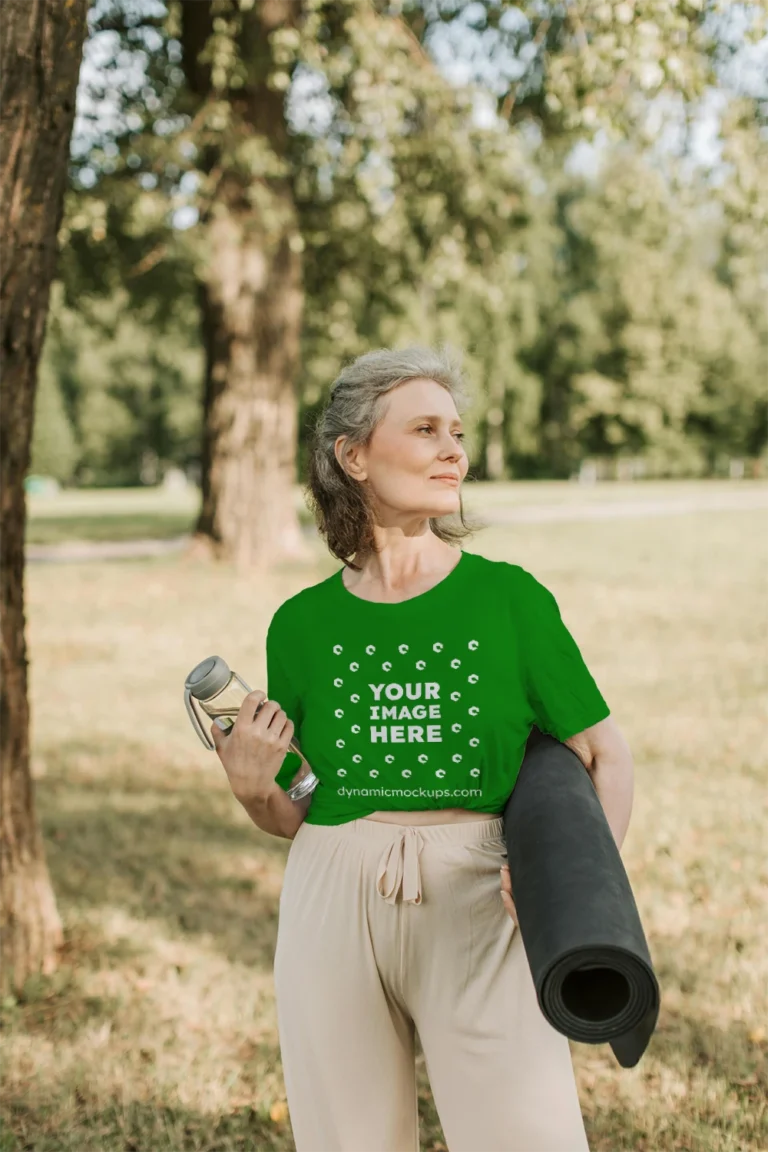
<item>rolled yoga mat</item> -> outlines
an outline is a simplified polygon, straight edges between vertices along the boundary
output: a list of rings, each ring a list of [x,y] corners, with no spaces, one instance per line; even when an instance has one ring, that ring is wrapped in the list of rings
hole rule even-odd
[[[573,1040],[590,1044],[609,1043],[621,1067],[630,1068],[639,1063],[659,1019],[660,993],[631,886],[592,780],[580,759],[566,745],[533,728],[520,771],[503,815],[510,876],[520,931],[542,1013],[555,1029]]]

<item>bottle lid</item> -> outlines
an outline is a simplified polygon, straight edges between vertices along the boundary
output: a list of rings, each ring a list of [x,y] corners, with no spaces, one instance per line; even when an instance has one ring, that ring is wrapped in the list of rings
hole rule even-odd
[[[231,671],[225,661],[219,656],[212,656],[200,662],[190,673],[185,682],[185,688],[198,700],[207,700],[219,693],[227,684],[231,675]]]

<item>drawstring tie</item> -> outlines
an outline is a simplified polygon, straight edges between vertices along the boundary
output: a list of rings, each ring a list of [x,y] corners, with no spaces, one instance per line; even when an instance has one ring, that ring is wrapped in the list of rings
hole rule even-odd
[[[379,862],[376,880],[378,893],[390,904],[396,903],[398,892],[402,886],[402,901],[419,905],[422,899],[420,866],[418,858],[424,846],[424,838],[415,826],[408,826],[385,848]]]

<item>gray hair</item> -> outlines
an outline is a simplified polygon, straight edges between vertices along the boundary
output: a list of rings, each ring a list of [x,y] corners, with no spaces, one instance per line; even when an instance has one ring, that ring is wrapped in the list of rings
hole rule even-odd
[[[425,378],[434,380],[450,393],[460,413],[470,400],[459,354],[450,346],[442,344],[437,351],[417,344],[400,350],[380,349],[365,353],[343,368],[331,387],[329,402],[315,422],[308,460],[308,482],[305,489],[307,503],[315,518],[319,532],[324,535],[330,552],[354,570],[361,571],[361,566],[348,560],[351,555],[358,557],[375,551],[373,511],[364,485],[354,480],[340,464],[334,449],[337,438],[345,436],[341,454],[344,460],[352,446],[367,446],[384,413],[383,397],[400,384],[410,379]],[[459,524],[453,521],[454,514],[429,519],[430,529],[440,539],[453,545],[486,525],[480,522],[466,522],[460,494]]]

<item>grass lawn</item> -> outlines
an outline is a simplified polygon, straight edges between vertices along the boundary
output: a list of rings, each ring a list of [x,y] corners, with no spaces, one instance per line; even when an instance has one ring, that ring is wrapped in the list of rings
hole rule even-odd
[[[318,539],[312,566],[286,565],[261,583],[182,558],[28,565],[26,583],[34,772],[48,858],[66,931],[65,961],[55,977],[31,981],[21,999],[0,1006],[0,1152],[287,1152],[293,1148],[280,1062],[272,979],[278,900],[289,843],[255,829],[231,796],[219,762],[193,734],[182,702],[184,676],[204,657],[219,652],[254,688],[265,684],[264,640],[271,615],[284,599],[339,567]],[[608,1045],[570,1044],[592,1152],[763,1152],[768,1148],[768,916],[766,691],[768,678],[768,536],[764,509],[656,517],[494,526],[465,541],[466,550],[524,565],[552,590],[635,756],[635,807],[623,853],[663,994],[658,1029],[637,1068],[620,1069]],[[193,517],[194,507],[157,511],[148,494],[95,494],[95,506],[77,496],[59,523],[98,526],[96,538],[120,538],[121,531]],[[585,491],[566,485],[514,486],[465,503],[482,515],[493,503],[617,498],[618,484]],[[422,1152],[445,1150],[421,1055],[418,1063]],[[695,493],[696,485],[621,485],[642,498]],[[57,519],[31,498],[30,538]]]
[[[177,537],[192,532],[196,522],[202,496],[197,488],[177,493],[149,487],[105,490],[63,490],[55,496],[27,494],[26,543],[44,545],[86,541],[120,541]],[[698,481],[582,484],[556,481],[498,483],[465,481],[463,498],[465,513],[491,517],[521,506],[559,506],[567,508],[664,500],[743,498],[747,501],[763,498],[768,487],[761,481],[712,480],[702,483]],[[294,504],[303,525],[312,526],[313,520],[300,485],[294,487]]]

